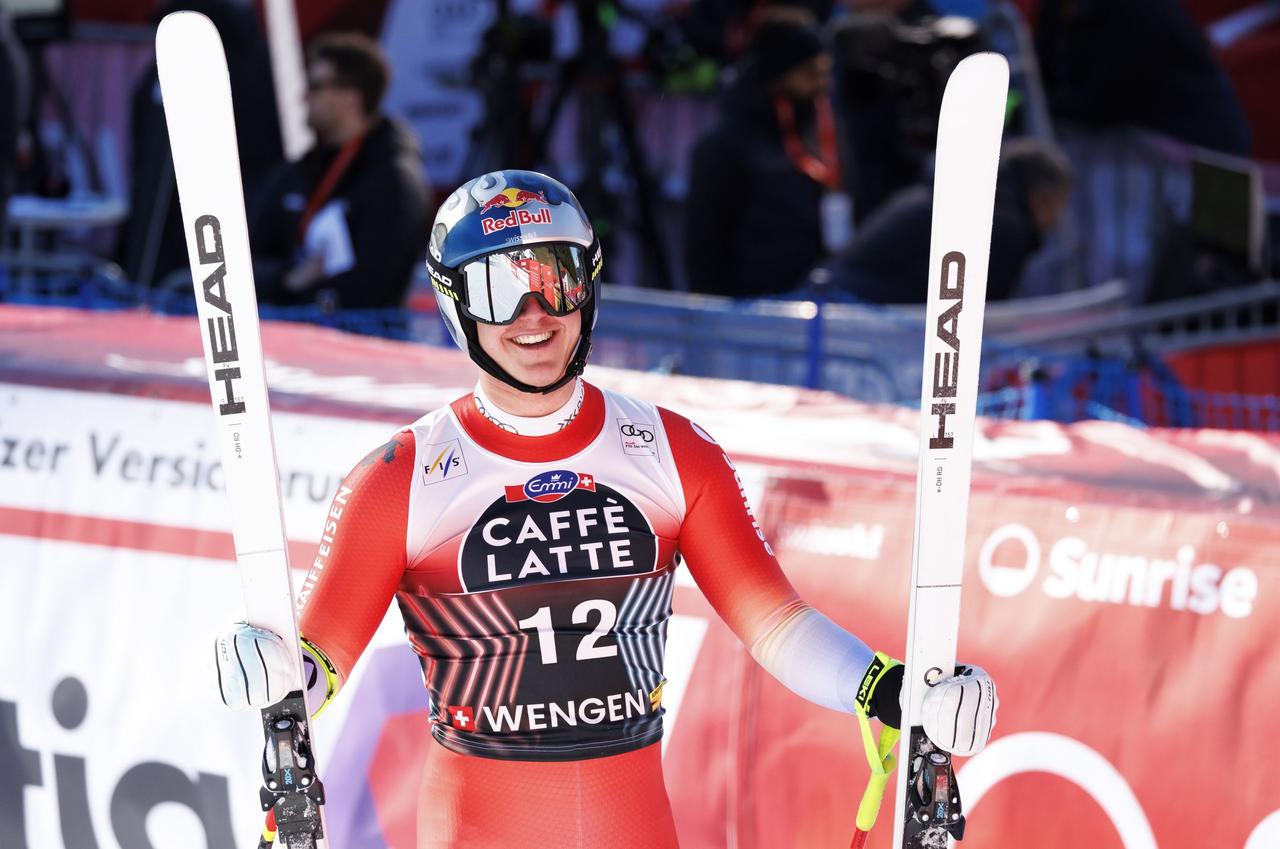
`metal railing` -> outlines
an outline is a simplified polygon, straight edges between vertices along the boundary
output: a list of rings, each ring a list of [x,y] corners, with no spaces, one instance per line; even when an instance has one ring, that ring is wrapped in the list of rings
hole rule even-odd
[[[800,300],[737,300],[724,297],[605,286],[594,363],[703,376],[731,377],[828,389],[866,401],[913,402],[919,397],[922,375],[924,308],[920,306],[883,306]],[[1036,352],[1036,336],[1050,338],[1083,324],[1099,321],[1124,309],[1127,292],[1122,282],[1117,281],[1088,290],[988,304],[985,320],[984,370],[1007,367],[1009,358],[1021,359]]]
[[[1000,417],[1068,421],[1097,418],[1171,426],[1208,426],[1280,431],[1280,407],[1275,397],[1203,392],[1183,387],[1162,356],[1202,345],[1279,338],[1280,283],[1271,281],[1192,300],[1139,308],[1127,307],[1125,287],[1119,283],[1061,295],[988,304],[981,372],[982,414]],[[920,395],[924,332],[923,308],[774,300],[741,301],[719,297],[605,285],[592,363],[634,369],[805,386],[834,391],[863,401],[915,404]],[[142,309],[171,314],[195,313],[189,288],[168,292],[135,285],[104,275],[52,275],[18,289],[0,267],[0,302],[41,304],[100,310]],[[416,299],[417,309],[324,311],[315,307],[261,307],[263,319],[307,322],[357,333],[438,345],[451,344],[430,297]]]

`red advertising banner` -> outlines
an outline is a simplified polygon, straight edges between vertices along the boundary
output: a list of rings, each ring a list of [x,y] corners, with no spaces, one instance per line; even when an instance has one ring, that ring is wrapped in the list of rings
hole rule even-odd
[[[1242,432],[1140,430],[1110,423],[983,422],[976,444],[959,656],[992,672],[1002,699],[992,744],[960,765],[959,782],[970,818],[964,847],[1054,849],[1276,849],[1280,843],[1280,776],[1265,718],[1280,699],[1280,564],[1280,439]],[[0,307],[0,846],[256,846],[257,719],[223,710],[216,696],[206,643],[240,609],[218,464],[212,451],[197,327],[192,319]],[[914,499],[916,414],[791,388],[593,369],[588,379],[678,410],[714,434],[736,460],[749,497],[789,576],[807,601],[879,649],[903,652]],[[665,772],[684,849],[846,846],[867,771],[853,717],[805,703],[756,666],[681,569],[667,642]],[[297,324],[264,327],[289,534],[296,566],[315,551],[329,498],[342,473],[387,433],[468,390],[475,371],[458,352],[361,339]],[[318,728],[335,846],[414,848],[418,773],[437,747],[429,738],[420,673],[393,611]],[[890,832],[881,826],[868,846],[888,849]]]
[[[1015,495],[998,486],[977,485],[971,503],[960,655],[983,664],[999,683],[1002,705],[994,744],[962,766],[959,782],[970,813],[967,847],[1257,847],[1278,845],[1276,772],[1248,742],[1264,736],[1267,714],[1280,693],[1270,626],[1279,614],[1280,573],[1270,553],[1280,541],[1273,517],[1114,504],[1061,496],[1051,485]],[[802,593],[831,611],[835,619],[889,652],[902,652],[913,498],[911,485],[787,481],[767,500],[775,546]],[[749,739],[757,741],[754,763],[804,763],[804,770],[787,772],[787,786],[797,799],[829,798],[851,780],[848,763],[857,763],[856,741],[820,713],[789,710],[789,694],[770,681],[760,681]],[[846,815],[833,798],[829,814],[818,805],[785,805],[757,811],[758,845],[777,845],[805,833],[813,837],[793,845],[832,845],[847,828]],[[774,778],[759,771],[742,792],[764,799]],[[880,834],[869,845],[889,846],[888,834]],[[844,740],[837,748],[817,743]],[[830,529],[851,528],[843,537]],[[1269,816],[1271,825],[1253,834]]]

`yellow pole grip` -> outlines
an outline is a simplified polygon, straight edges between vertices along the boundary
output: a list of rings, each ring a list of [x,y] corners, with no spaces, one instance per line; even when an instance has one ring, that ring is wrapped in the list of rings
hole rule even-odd
[[[876,821],[883,797],[888,778],[897,764],[893,751],[900,737],[900,730],[885,726],[882,730],[878,742],[874,738],[869,719],[862,710],[857,710],[857,715],[862,733],[864,748],[871,770],[867,786],[859,806],[856,822],[857,828],[868,833]]]
[[[888,774],[874,774],[870,777],[859,807],[856,820],[856,825],[860,830],[869,832],[875,824],[882,801],[885,788],[887,783]]]

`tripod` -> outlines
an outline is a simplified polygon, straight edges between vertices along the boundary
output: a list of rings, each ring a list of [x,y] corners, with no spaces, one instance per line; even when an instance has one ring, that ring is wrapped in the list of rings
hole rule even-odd
[[[570,94],[577,94],[579,143],[584,155],[585,175],[575,192],[585,208],[591,212],[594,226],[607,250],[619,230],[617,211],[623,196],[634,202],[642,253],[642,282],[649,287],[670,288],[672,278],[666,249],[658,228],[654,205],[655,193],[644,152],[638,141],[623,81],[624,69],[608,50],[609,33],[603,19],[607,11],[600,0],[573,0],[582,43],[578,55],[559,66],[542,120],[535,121],[530,104],[521,97],[520,83],[525,77],[521,71],[522,51],[493,51],[503,58],[492,61],[485,85],[486,117],[473,133],[473,154],[486,149],[503,157],[503,167],[538,168],[546,159],[549,140]],[[620,148],[627,187],[621,193],[607,185],[604,176],[614,157],[611,141]],[[494,41],[502,42],[506,1],[499,3],[499,19],[492,32]],[[541,53],[540,32],[519,46]],[[551,52],[549,27],[545,34],[547,55]]]

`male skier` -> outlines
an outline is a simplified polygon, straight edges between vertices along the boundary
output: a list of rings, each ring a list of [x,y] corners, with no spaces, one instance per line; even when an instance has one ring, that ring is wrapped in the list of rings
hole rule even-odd
[[[430,696],[434,748],[425,767],[419,794],[418,849],[676,849],[678,842],[661,769],[663,656],[675,569],[685,566],[716,611],[764,668],[800,696],[835,710],[865,713],[897,728],[902,669],[797,597],[751,512],[732,463],[712,437],[695,424],[661,407],[593,386],[581,378],[597,313],[601,250],[586,215],[568,188],[543,174],[501,170],[468,181],[443,202],[430,233],[428,266],[439,305],[455,341],[481,369],[475,391],[419,419],[356,465],[339,489],[325,536],[331,539],[303,588],[300,620],[312,713],[338,691],[394,599],[399,605]],[[924,730],[937,746],[962,756],[980,751],[991,734],[998,702],[990,676],[970,665],[929,689]],[[290,648],[276,635],[241,623],[217,640],[221,693],[229,705],[261,707],[282,698]]]

